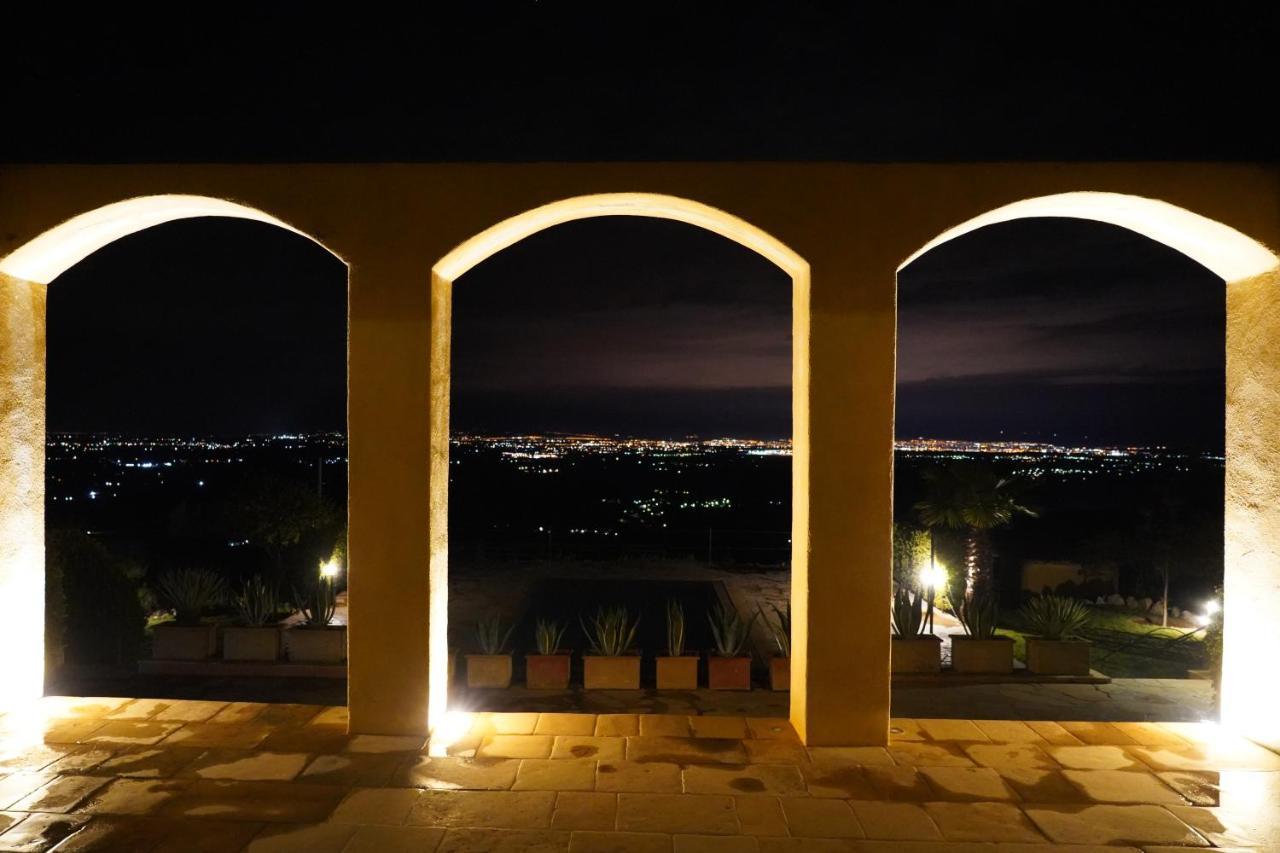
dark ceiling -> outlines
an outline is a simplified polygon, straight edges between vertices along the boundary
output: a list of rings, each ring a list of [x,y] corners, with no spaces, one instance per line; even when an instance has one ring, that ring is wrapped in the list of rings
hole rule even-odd
[[[317,4],[180,4],[149,14],[52,10],[47,21],[10,22],[1,55],[6,114],[0,162],[584,160],[652,159],[913,161],[1150,159],[1275,160],[1274,136],[1256,130],[1275,98],[1276,4],[1115,2],[1035,3],[739,3],[569,3],[526,0],[506,3],[426,4],[413,14],[389,9],[375,17]]]

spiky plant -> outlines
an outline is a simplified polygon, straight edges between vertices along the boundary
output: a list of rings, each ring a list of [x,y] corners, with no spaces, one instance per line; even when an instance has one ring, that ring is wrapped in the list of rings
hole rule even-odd
[[[973,592],[962,597],[955,606],[955,615],[965,629],[968,635],[975,639],[992,639],[995,635],[998,616],[998,603],[994,595],[981,592]]]
[[[620,605],[615,607],[600,607],[589,623],[584,622],[580,616],[580,624],[590,644],[592,653],[601,656],[621,656],[630,650],[640,621],[638,617],[632,622],[626,607]]]
[[[768,629],[781,656],[787,658],[791,657],[791,612],[789,601],[783,608],[774,603],[770,603],[771,615],[765,613],[761,605],[757,605],[760,617]]]
[[[1023,607],[1022,614],[1029,631],[1047,640],[1060,640],[1074,637],[1093,620],[1092,611],[1082,602],[1075,599],[1050,594],[1046,594],[1030,598]]]
[[[278,607],[278,596],[276,590],[267,584],[260,575],[255,575],[243,584],[233,597],[232,602],[239,619],[244,625],[252,627],[261,627],[270,622]]]
[[[538,619],[535,628],[536,647],[540,655],[554,655],[560,650],[562,639],[566,629],[565,624],[556,620],[549,620]]]
[[[504,627],[501,615],[494,613],[479,619],[476,626],[476,637],[478,645],[482,653],[488,655],[506,654],[510,636],[514,629],[514,624]]]
[[[909,639],[922,635],[926,631],[925,608],[925,599],[923,591],[900,583],[893,593],[892,620],[893,633],[896,637]]]
[[[741,657],[749,641],[751,630],[759,614],[753,614],[749,620],[744,620],[735,607],[717,603],[707,615],[712,631],[713,641],[717,655],[728,658],[733,657]]]
[[[177,624],[185,626],[198,625],[205,610],[223,601],[225,594],[225,583],[222,577],[205,569],[182,569],[169,572],[159,577],[157,583],[162,599],[174,610]]]
[[[293,596],[303,619],[303,628],[326,628],[332,621],[336,612],[336,592],[333,584],[329,579],[318,576],[303,590],[294,589]]]
[[[683,605],[675,599],[669,599],[666,604],[667,652],[670,657],[679,657],[684,654],[685,644],[685,615]]]

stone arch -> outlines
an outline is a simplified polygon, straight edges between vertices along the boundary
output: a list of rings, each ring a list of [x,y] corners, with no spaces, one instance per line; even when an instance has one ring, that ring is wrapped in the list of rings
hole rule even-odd
[[[1021,200],[980,214],[936,236],[900,264],[898,272],[931,249],[985,226],[1025,218],[1077,218],[1117,225],[1173,248],[1221,277],[1227,288],[1226,409],[1226,484],[1224,530],[1224,624],[1221,717],[1224,724],[1273,747],[1280,745],[1280,721],[1273,712],[1280,699],[1280,684],[1265,671],[1280,640],[1280,556],[1280,510],[1276,506],[1280,488],[1280,365],[1275,344],[1280,328],[1274,307],[1276,289],[1280,284],[1280,258],[1265,245],[1224,224],[1160,200],[1110,192],[1070,192]]]
[[[540,231],[567,222],[605,216],[628,216],[674,220],[710,231],[750,249],[776,265],[793,279],[792,318],[793,340],[792,363],[792,591],[793,631],[792,696],[801,695],[815,686],[806,682],[806,602],[796,589],[804,589],[807,567],[809,432],[808,358],[809,330],[809,264],[780,240],[734,215],[702,203],[670,195],[630,192],[578,196],[539,206],[502,221],[461,243],[437,262],[432,268],[431,424],[430,609],[429,725],[437,729],[444,721],[447,704],[448,496],[451,315],[452,283],[481,261]]]
[[[163,223],[184,219],[214,217],[249,219],[270,224],[303,236],[343,260],[313,237],[258,209],[236,202],[207,196],[168,194],[136,197],[95,208],[51,228],[0,259],[0,644],[9,654],[4,696],[5,703],[16,703],[42,696],[44,677],[44,609],[45,311],[46,285],[64,271],[113,241]]]

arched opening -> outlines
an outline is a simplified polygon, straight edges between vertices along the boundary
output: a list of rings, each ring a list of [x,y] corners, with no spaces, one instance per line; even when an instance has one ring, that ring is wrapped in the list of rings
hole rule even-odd
[[[1026,219],[1090,220],[1123,228],[1167,246],[1201,266],[1226,285],[1226,317],[1225,508],[1222,528],[1224,579],[1221,715],[1223,722],[1262,742],[1276,742],[1276,726],[1256,710],[1276,701],[1276,685],[1258,673],[1258,650],[1276,642],[1275,622],[1267,613],[1276,606],[1280,565],[1274,554],[1275,522],[1258,501],[1273,485],[1259,470],[1271,458],[1267,438],[1275,435],[1277,414],[1255,387],[1258,372],[1268,373],[1268,354],[1249,345],[1264,325],[1257,302],[1274,281],[1278,259],[1263,245],[1222,224],[1160,201],[1110,193],[1070,193],[1021,201],[983,214],[940,235],[905,261],[898,272],[933,248],[986,227]]]
[[[44,625],[45,621],[46,379],[46,286],[84,259],[118,240],[150,228],[184,220],[215,218],[259,222],[301,235],[299,231],[257,209],[223,199],[183,195],[162,195],[136,198],[101,207],[75,217],[46,232],[0,260],[0,281],[6,325],[0,339],[0,424],[4,451],[0,465],[0,525],[6,533],[0,548],[0,598],[3,602],[2,638],[13,657],[14,673],[4,698],[18,702],[42,695],[45,678]],[[51,498],[76,496],[49,494]]]
[[[610,216],[626,216],[670,220],[690,224],[715,233],[756,252],[779,267],[792,281],[792,499],[792,590],[802,582],[804,567],[804,538],[807,525],[803,496],[807,475],[807,344],[808,264],[775,239],[731,215],[701,204],[673,197],[632,193],[581,197],[558,202],[518,215],[465,242],[434,266],[433,278],[432,421],[431,607],[430,722],[436,728],[442,720],[447,703],[448,571],[448,497],[451,306],[453,284],[464,274],[485,259],[535,233],[571,221]],[[803,691],[803,605],[792,592],[795,633],[792,691]],[[647,618],[660,621],[662,615],[650,613]]]

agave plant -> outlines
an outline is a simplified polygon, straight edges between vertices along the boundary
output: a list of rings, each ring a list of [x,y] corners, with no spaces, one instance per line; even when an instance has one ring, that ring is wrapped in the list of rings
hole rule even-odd
[[[507,653],[509,639],[514,629],[514,625],[504,627],[501,616],[495,613],[482,618],[476,624],[476,637],[478,645],[482,653],[488,655],[498,655]]]
[[[632,621],[626,607],[620,605],[612,608],[601,607],[592,618],[589,624],[582,621],[580,616],[580,624],[591,646],[591,653],[602,656],[620,656],[628,652],[632,645],[639,623],[639,618]]]
[[[977,639],[992,639],[995,635],[998,616],[998,604],[994,595],[975,591],[961,597],[954,607],[956,616],[970,637]]]
[[[781,608],[776,604],[771,603],[772,616],[765,613],[762,607],[758,604],[759,615],[768,629],[781,656],[789,658],[791,654],[791,615],[790,602]]]
[[[536,647],[540,655],[554,655],[560,650],[562,639],[566,629],[565,624],[556,620],[549,620],[538,619],[535,628]]]
[[[266,625],[276,613],[278,606],[278,596],[275,589],[270,587],[259,575],[255,575],[244,583],[232,598],[232,603],[239,619],[245,626],[258,627]]]
[[[707,615],[710,623],[716,652],[720,657],[741,657],[749,641],[750,632],[759,614],[753,614],[750,620],[744,620],[735,607],[717,603]]]
[[[922,590],[912,588],[906,584],[899,584],[893,593],[892,622],[894,635],[901,638],[912,638],[927,633],[927,626],[925,615],[925,596]]]
[[[223,578],[210,571],[201,569],[182,569],[169,572],[159,577],[157,584],[162,597],[175,612],[177,624],[185,626],[198,625],[205,609],[223,601],[225,594],[225,583]]]
[[[1085,604],[1075,599],[1049,594],[1033,597],[1025,603],[1022,614],[1029,631],[1047,640],[1059,640],[1072,638],[1092,621],[1093,614]]]
[[[668,657],[679,657],[684,654],[685,644],[685,616],[683,605],[675,599],[668,599],[666,606],[667,646]]]
[[[318,576],[305,590],[300,591],[295,588],[293,594],[297,606],[303,617],[303,626],[307,628],[324,628],[330,624],[336,612],[336,592],[330,579]]]

